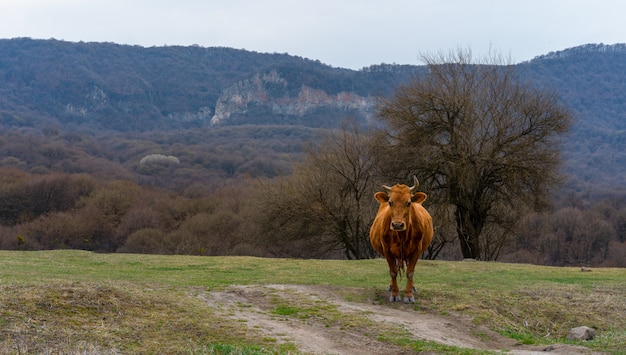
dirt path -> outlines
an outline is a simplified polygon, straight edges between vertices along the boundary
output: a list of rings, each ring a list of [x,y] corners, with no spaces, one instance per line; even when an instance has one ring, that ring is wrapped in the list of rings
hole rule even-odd
[[[505,352],[518,355],[547,354],[594,354],[589,349],[561,344],[551,346],[533,347],[518,345],[515,340],[504,337],[486,328],[476,326],[469,319],[456,315],[443,315],[415,311],[411,305],[370,302],[366,303],[350,302],[340,295],[340,289],[325,286],[277,285],[259,286],[233,286],[223,291],[203,293],[198,295],[221,316],[234,318],[245,324],[251,332],[258,332],[265,337],[272,337],[279,343],[292,342],[302,352],[318,354],[338,354],[347,355],[391,353],[398,354],[410,354],[414,352],[377,340],[377,335],[386,332],[399,332],[405,337],[461,347]],[[278,304],[291,306],[283,310],[288,314],[275,311]],[[300,309],[305,310],[304,314],[295,311]]]

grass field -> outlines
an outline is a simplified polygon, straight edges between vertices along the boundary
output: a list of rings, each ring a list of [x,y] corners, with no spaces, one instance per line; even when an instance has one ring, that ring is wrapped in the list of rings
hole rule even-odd
[[[297,353],[295,346],[259,336],[235,320],[221,315],[196,296],[199,292],[222,290],[234,285],[267,285],[271,284],[332,286],[340,290],[353,302],[385,302],[383,289],[388,282],[386,263],[382,259],[357,261],[270,259],[246,257],[213,257],[101,254],[78,251],[54,251],[32,252],[0,251],[0,354],[29,353],[108,353],[201,354],[226,353],[248,354]],[[487,262],[452,262],[419,260],[416,279],[419,290],[413,310],[435,312],[441,315],[458,314],[470,317],[474,324],[483,325],[525,344],[547,344],[567,342],[564,338],[572,327],[584,325],[596,328],[598,334],[594,340],[576,344],[615,354],[626,353],[626,269],[595,269],[591,272],[581,272],[579,268],[561,268]],[[302,317],[303,310],[345,325],[356,320],[318,304],[294,306],[279,303],[274,312],[285,317]],[[378,340],[417,351],[433,348],[442,353],[483,353],[434,345],[406,337],[371,334]]]

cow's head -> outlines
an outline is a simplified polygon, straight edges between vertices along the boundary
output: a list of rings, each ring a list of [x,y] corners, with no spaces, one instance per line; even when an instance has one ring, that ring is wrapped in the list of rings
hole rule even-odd
[[[420,183],[414,175],[414,184],[411,188],[403,184],[397,184],[391,187],[384,185],[382,186],[387,192],[377,192],[374,198],[382,204],[384,203],[388,204],[391,218],[390,229],[396,231],[402,231],[406,230],[409,219],[409,214],[412,203],[421,203],[426,200],[426,194],[422,192],[414,192]]]

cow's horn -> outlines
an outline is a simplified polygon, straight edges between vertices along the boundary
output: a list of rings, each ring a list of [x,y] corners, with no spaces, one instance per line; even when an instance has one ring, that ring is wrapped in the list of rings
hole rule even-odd
[[[390,192],[391,189],[392,188],[386,185],[382,185],[383,188],[388,192]]]
[[[415,175],[413,176],[414,184],[411,188],[410,186],[410,192],[413,193],[415,189],[419,186],[419,181]]]

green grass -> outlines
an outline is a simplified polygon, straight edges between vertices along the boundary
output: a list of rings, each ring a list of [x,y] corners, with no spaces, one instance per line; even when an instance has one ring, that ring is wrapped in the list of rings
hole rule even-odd
[[[385,288],[388,282],[386,263],[382,259],[357,261],[270,259],[247,257],[212,257],[106,254],[97,254],[79,251],[48,251],[30,252],[0,251],[0,353],[85,352],[199,353],[267,354],[295,352],[293,345],[277,345],[274,339],[264,338],[246,331],[242,325],[217,315],[193,294],[193,290],[219,290],[234,285],[297,284],[336,286],[344,297],[353,302],[385,302]],[[548,344],[563,341],[570,328],[581,325],[595,327],[599,334],[593,341],[577,344],[614,353],[626,348],[626,269],[599,268],[584,273],[578,268],[563,268],[483,262],[419,261],[415,278],[418,289],[416,310],[433,311],[443,315],[457,313],[470,316],[475,324],[484,325],[526,344]],[[370,326],[364,321],[342,313],[327,303],[292,304],[276,299],[272,314],[301,319],[313,317],[333,326],[345,328]],[[403,336],[386,336],[374,335],[387,342],[420,351],[432,351],[442,353],[480,353],[469,350],[453,349]]]

